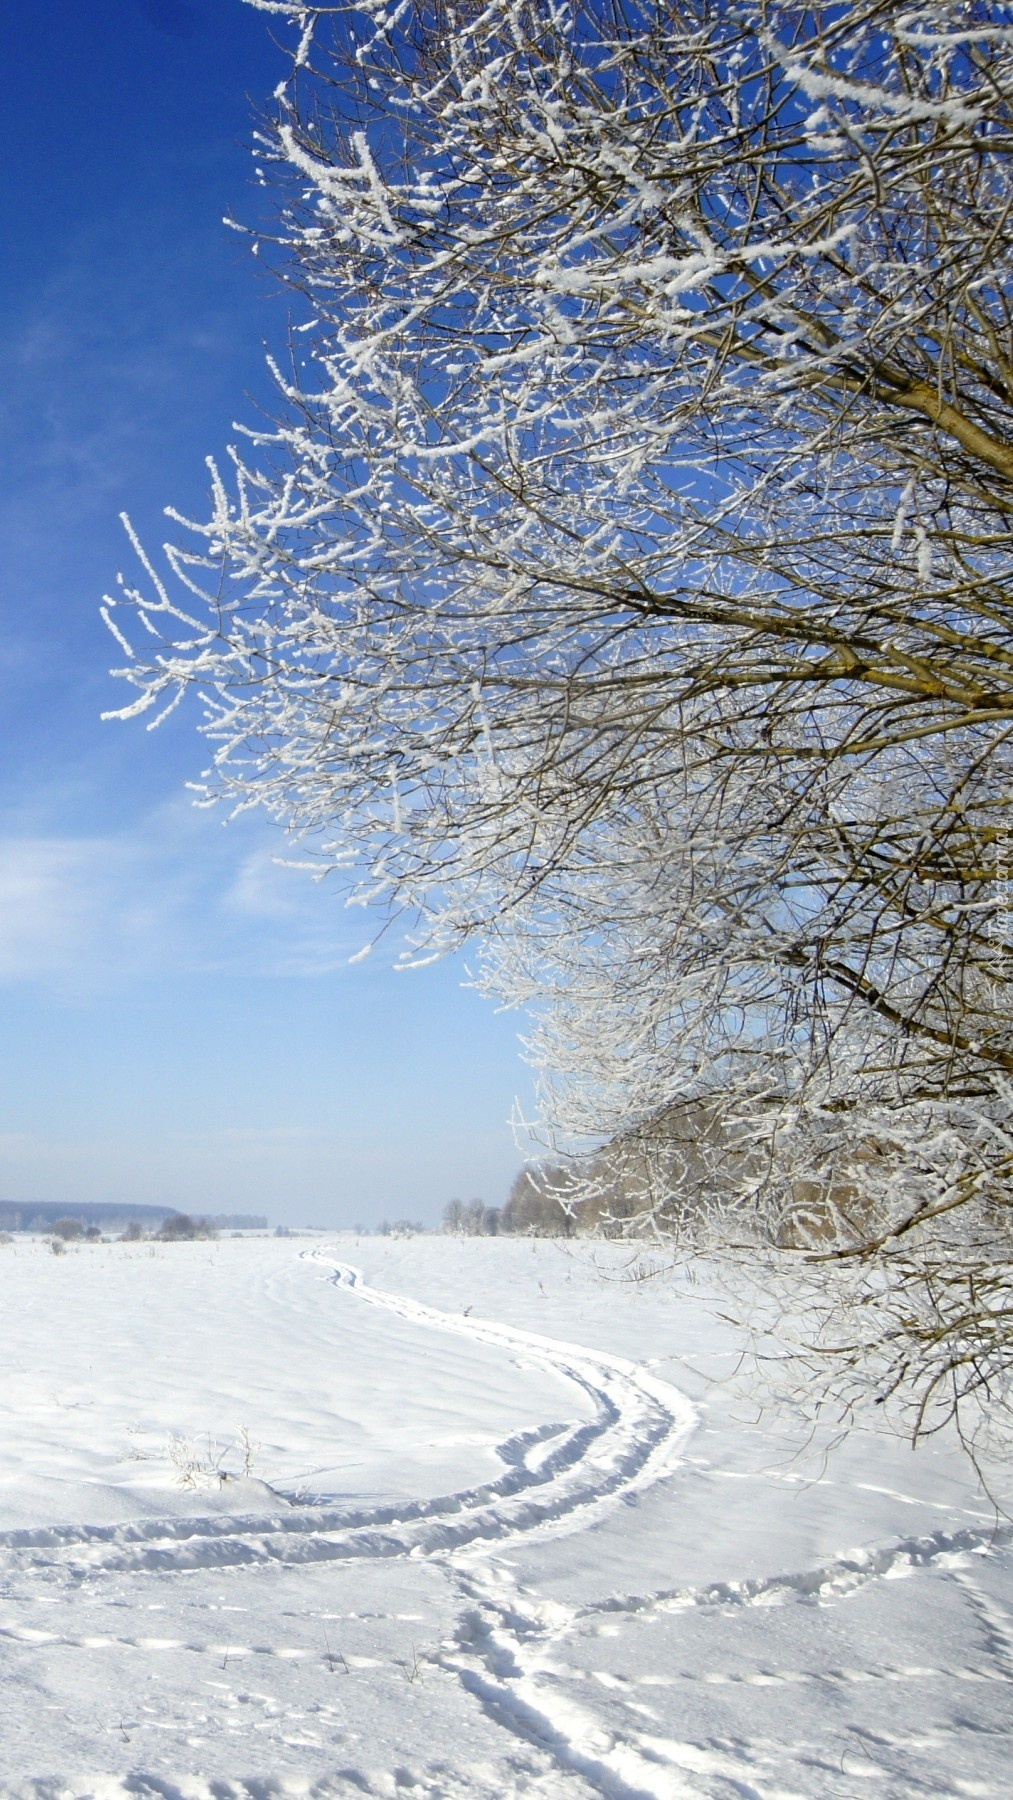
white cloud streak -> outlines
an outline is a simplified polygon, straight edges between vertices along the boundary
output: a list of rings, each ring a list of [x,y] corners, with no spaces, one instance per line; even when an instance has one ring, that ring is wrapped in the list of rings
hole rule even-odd
[[[285,841],[264,822],[240,820],[223,831],[221,821],[176,802],[159,810],[128,833],[97,836],[0,834],[0,982],[43,981],[88,988],[168,970],[275,975],[311,975],[343,967],[362,940],[362,916],[349,917],[335,892],[276,862]]]

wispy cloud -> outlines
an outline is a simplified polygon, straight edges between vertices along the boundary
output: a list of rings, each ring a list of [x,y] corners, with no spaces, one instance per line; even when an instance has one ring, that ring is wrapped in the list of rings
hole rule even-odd
[[[64,987],[89,989],[127,978],[170,970],[273,975],[312,975],[344,966],[362,941],[362,917],[345,913],[338,895],[275,860],[285,840],[262,821],[237,821],[229,827],[180,801],[164,806],[122,835],[80,836],[0,834],[0,981],[55,981]]]

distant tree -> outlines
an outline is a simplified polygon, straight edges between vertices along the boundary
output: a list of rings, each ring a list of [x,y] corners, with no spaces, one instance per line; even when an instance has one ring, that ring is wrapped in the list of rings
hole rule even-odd
[[[143,1226],[136,1220],[130,1220],[121,1234],[120,1242],[136,1242],[144,1239],[145,1233]]]
[[[51,1227],[53,1234],[66,1242],[82,1238],[85,1234],[85,1227],[79,1219],[68,1216],[56,1220]]]
[[[454,1233],[461,1233],[464,1228],[465,1207],[462,1201],[456,1197],[447,1202],[444,1208],[442,1218],[444,1231]]]
[[[463,1229],[467,1235],[482,1235],[485,1227],[486,1209],[484,1201],[479,1198],[475,1198],[468,1202],[464,1209],[463,1220]]]
[[[464,1209],[462,1228],[467,1235],[479,1236],[484,1235],[490,1236],[497,1235],[501,1227],[502,1209],[489,1206],[481,1199],[477,1198],[469,1202]]]
[[[540,1236],[573,1236],[578,1227],[577,1214],[583,1203],[583,1184],[577,1181],[574,1170],[552,1163],[522,1169],[515,1178],[502,1212],[501,1230],[506,1233]]]
[[[443,1230],[470,1236],[496,1235],[500,1227],[501,1209],[486,1206],[483,1200],[476,1198],[466,1203],[454,1198],[445,1206],[443,1214]]]
[[[196,1219],[184,1213],[177,1212],[169,1215],[161,1224],[156,1235],[160,1241],[176,1241],[214,1238],[217,1234],[214,1227],[205,1219],[201,1218]]]

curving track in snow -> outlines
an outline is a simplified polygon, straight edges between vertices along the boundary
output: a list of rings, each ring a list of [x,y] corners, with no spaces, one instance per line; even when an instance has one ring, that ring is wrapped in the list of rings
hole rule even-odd
[[[606,1522],[619,1506],[681,1467],[697,1414],[681,1393],[640,1363],[464,1313],[450,1313],[369,1285],[357,1270],[316,1248],[296,1265],[326,1304],[384,1310],[407,1325],[407,1354],[422,1353],[430,1332],[448,1333],[567,1383],[591,1416],[525,1431],[501,1444],[498,1478],[435,1498],[370,1505],[265,1494],[263,1510],[0,1532],[0,1664],[10,1692],[24,1694],[20,1781],[8,1784],[0,1748],[0,1794],[26,1800],[127,1800],[145,1793],[172,1800],[298,1800],[308,1794],[390,1800],[409,1792],[427,1800],[765,1800],[776,1792],[811,1800],[859,1800],[873,1779],[883,1800],[1003,1793],[1010,1753],[1008,1696],[1013,1686],[1013,1620],[999,1562],[1007,1561],[1011,1529],[963,1511],[939,1529],[868,1542],[842,1554],[798,1554],[799,1531],[778,1532],[749,1575],[663,1586],[669,1533],[691,1534],[726,1495],[701,1462],[663,1505]],[[38,1775],[35,1731],[53,1729],[59,1774]],[[540,1545],[603,1522],[595,1541],[565,1556]],[[780,1471],[756,1475],[761,1511]],[[75,1773],[79,1745],[103,1773]]]
[[[505,1472],[493,1481],[439,1497],[363,1507],[334,1504],[325,1497],[289,1503],[281,1494],[276,1512],[135,1520],[126,1523],[28,1528],[0,1532],[0,1552],[8,1569],[71,1567],[76,1574],[224,1567],[260,1562],[296,1563],[441,1554],[477,1543],[506,1542],[520,1534],[583,1529],[621,1500],[674,1472],[696,1423],[696,1409],[675,1388],[628,1360],[465,1314],[449,1314],[412,1299],[369,1286],[359,1270],[316,1250],[302,1253],[306,1261],[326,1267],[337,1290],[361,1303],[382,1308],[421,1328],[447,1332],[494,1347],[570,1382],[590,1400],[594,1416],[578,1423],[553,1423],[515,1435],[497,1447]]]

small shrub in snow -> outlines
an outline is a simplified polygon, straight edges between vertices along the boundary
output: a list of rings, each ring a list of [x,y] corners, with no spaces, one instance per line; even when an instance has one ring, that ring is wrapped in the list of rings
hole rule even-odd
[[[243,1473],[247,1478],[252,1475],[256,1456],[260,1449],[260,1444],[254,1440],[248,1426],[244,1425],[239,1428],[237,1436],[237,1449],[243,1460]]]
[[[236,1439],[232,1444],[222,1444],[209,1432],[202,1437],[193,1439],[174,1433],[168,1437],[166,1452],[175,1469],[179,1485],[188,1489],[224,1484],[240,1475],[250,1478],[261,1445],[254,1440],[248,1425],[238,1427]],[[230,1456],[236,1466],[228,1468],[225,1461]]]
[[[206,1448],[200,1449],[197,1442],[178,1434],[170,1434],[167,1445],[167,1453],[176,1470],[179,1486],[192,1489],[217,1482],[220,1487],[227,1480],[227,1473],[222,1466],[225,1451],[208,1432],[206,1436]]]

